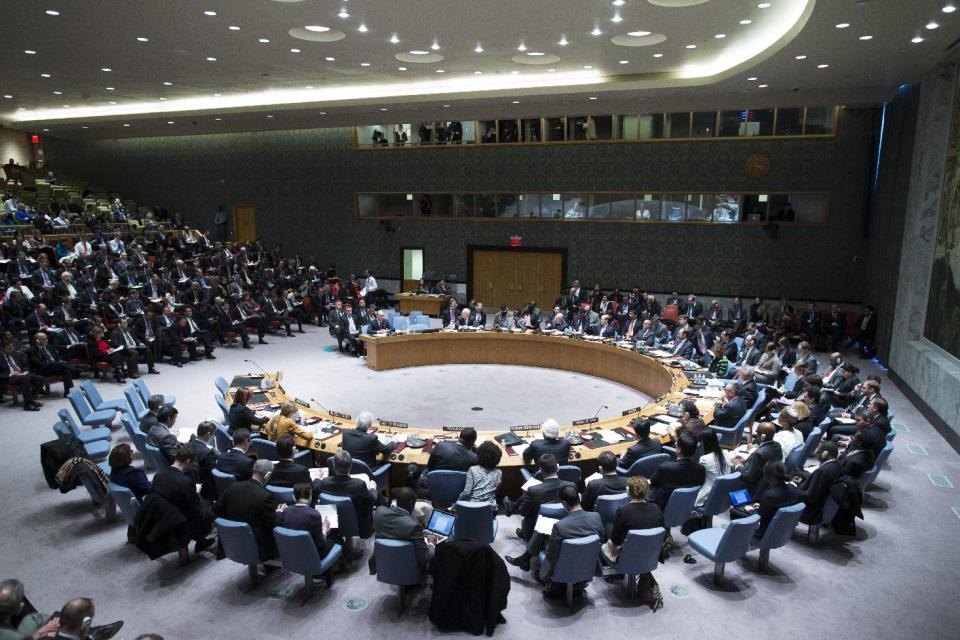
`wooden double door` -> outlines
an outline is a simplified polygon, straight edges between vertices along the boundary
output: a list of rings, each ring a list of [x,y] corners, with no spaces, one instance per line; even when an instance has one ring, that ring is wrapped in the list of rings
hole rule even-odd
[[[561,251],[502,249],[471,249],[472,283],[471,297],[484,304],[491,314],[503,304],[516,309],[534,299],[544,313],[551,309],[563,286],[565,254]]]

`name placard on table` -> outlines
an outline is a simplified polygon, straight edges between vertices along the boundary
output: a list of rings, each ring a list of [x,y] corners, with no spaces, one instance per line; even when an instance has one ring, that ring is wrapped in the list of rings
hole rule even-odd
[[[342,419],[347,420],[351,420],[352,416],[349,414],[342,413],[334,411],[328,411],[329,415]]]
[[[386,420],[378,419],[378,424],[384,427],[403,429],[408,428],[409,424],[402,422],[398,422]]]
[[[598,417],[594,416],[594,417],[577,420],[573,421],[572,424],[574,426],[579,426],[587,424],[592,424],[598,422]]]

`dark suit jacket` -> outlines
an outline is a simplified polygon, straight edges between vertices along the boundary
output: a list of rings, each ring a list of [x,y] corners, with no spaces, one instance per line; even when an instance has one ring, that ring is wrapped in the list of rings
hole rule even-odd
[[[799,488],[799,499],[805,503],[806,507],[801,517],[801,521],[808,524],[818,522],[825,502],[829,494],[831,486],[841,474],[842,468],[840,463],[835,460],[828,460],[815,469],[812,474],[803,481]]]
[[[253,467],[255,461],[243,453],[236,449],[230,449],[229,451],[222,453],[217,463],[216,468],[221,472],[233,474],[237,481],[245,481],[251,479]]]
[[[756,537],[762,537],[767,527],[780,507],[795,504],[800,501],[799,490],[792,483],[780,483],[782,484],[769,487],[764,491],[759,500],[759,509],[760,521],[759,526],[755,534]]]
[[[744,415],[748,408],[743,398],[739,396],[736,396],[723,406],[717,409],[714,413],[712,424],[723,427],[733,427]]]
[[[773,461],[782,461],[782,448],[778,442],[771,440],[761,444],[751,454],[738,470],[741,474],[741,480],[752,496],[756,497],[756,491],[763,479],[763,469],[766,463]]]
[[[685,339],[680,343],[673,346],[670,352],[680,358],[687,359],[692,359],[694,352],[694,348],[692,343],[689,340]]]
[[[646,456],[661,453],[662,445],[660,441],[652,438],[644,440],[640,440],[635,444],[628,448],[620,458],[619,465],[625,468],[629,468],[635,461]]]
[[[376,456],[384,454],[388,454],[392,451],[392,447],[381,444],[375,434],[352,429],[342,433],[342,449],[350,453],[353,459],[360,460],[364,462],[372,468],[376,466]]]
[[[752,407],[759,397],[759,390],[756,383],[752,380],[748,380],[742,384],[739,395],[743,400],[748,410]]]
[[[564,486],[575,486],[573,483],[556,478],[548,478],[538,485],[532,487],[523,493],[517,504],[517,510],[523,518],[521,528],[526,538],[533,532],[539,512],[539,508],[542,504],[559,502],[558,493]]]
[[[570,449],[570,444],[565,438],[545,438],[534,440],[523,452],[523,458],[525,463],[534,462],[538,464],[540,457],[547,453],[553,454],[556,458],[558,463],[562,464],[569,459]]]
[[[645,529],[663,526],[663,516],[659,507],[653,503],[645,501],[641,502],[631,502],[618,509],[609,540],[618,545],[623,545],[628,531],[635,529]]]
[[[242,428],[254,431],[253,425],[261,426],[270,420],[269,418],[256,416],[255,412],[245,405],[237,403],[232,403],[229,409],[229,417],[228,432],[232,435],[235,430]]]
[[[181,446],[176,436],[172,434],[164,424],[160,423],[155,423],[150,429],[148,433],[148,443],[158,448],[167,460],[172,463],[176,456],[177,451]]]
[[[275,463],[273,470],[270,476],[268,484],[272,486],[288,488],[292,488],[296,483],[303,482],[311,483],[311,480],[308,468],[290,460],[281,460]]]
[[[215,506],[214,512],[217,517],[250,524],[258,543],[261,559],[265,560],[277,557],[276,546],[272,531],[277,521],[276,509],[278,502],[276,496],[257,481],[251,480],[234,482],[219,499]]]
[[[872,468],[875,462],[875,456],[872,450],[868,449],[862,450],[848,450],[840,460],[842,471],[841,475],[848,475],[857,479],[861,478],[864,474]]]
[[[627,478],[619,476],[616,472],[609,474],[604,474],[601,478],[591,481],[586,487],[581,498],[581,504],[582,508],[588,511],[593,511],[598,497],[600,496],[624,493],[626,489]]]
[[[440,318],[442,327],[448,327],[451,323],[457,321],[459,317],[459,310],[451,310],[450,308],[446,308],[441,311]]]
[[[195,484],[193,480],[175,467],[168,467],[157,472],[152,481],[153,493],[161,495],[179,510],[187,520],[192,534],[195,539],[204,536],[209,532],[212,521],[212,516],[209,510],[201,501],[197,493]]]
[[[652,501],[663,511],[674,489],[695,486],[702,486],[705,480],[706,470],[700,463],[688,458],[682,458],[677,460],[665,462],[658,467],[651,479],[650,484],[654,491]]]
[[[215,450],[195,436],[192,435],[188,445],[193,448],[196,453],[196,459],[194,465],[197,477],[200,479],[202,485],[201,496],[209,500],[215,500],[217,496],[216,484],[212,475],[212,471],[216,466],[219,458],[218,454]]]
[[[396,506],[380,506],[374,513],[374,528],[377,539],[400,540],[412,542],[421,575],[421,579],[425,579],[426,572],[434,551],[425,542],[422,525],[406,511]],[[371,554],[371,567],[375,568],[374,560],[375,555]]]
[[[376,496],[370,491],[362,480],[348,476],[340,476],[332,475],[320,481],[317,493],[325,493],[337,496],[350,497],[357,515],[358,525],[361,538],[366,538],[370,536],[373,530],[373,508],[376,503]]]
[[[428,460],[428,470],[442,470],[465,471],[474,465],[478,464],[477,454],[458,441],[443,441],[433,447]]]
[[[124,465],[126,466],[112,468],[110,475],[110,481],[118,485],[130,489],[134,496],[138,501],[142,501],[143,497],[151,492],[151,484],[142,470],[131,465]]]
[[[601,544],[605,539],[605,531],[600,515],[589,511],[580,510],[569,513],[555,524],[546,546],[546,558],[540,569],[540,579],[548,579],[552,575],[554,567],[559,556],[563,540],[595,535],[599,537]]]

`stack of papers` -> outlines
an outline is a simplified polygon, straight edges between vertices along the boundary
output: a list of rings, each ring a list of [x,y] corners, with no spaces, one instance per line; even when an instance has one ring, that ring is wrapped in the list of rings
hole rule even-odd
[[[651,434],[658,436],[663,436],[668,435],[669,431],[668,426],[661,423],[653,422],[651,425]]]
[[[549,537],[552,533],[553,526],[560,520],[548,517],[543,515],[539,515],[534,528],[536,532]]]
[[[620,442],[625,439],[618,433],[612,430],[600,430],[595,433],[601,437],[601,439],[610,444],[615,444]]]
[[[535,486],[542,484],[542,481],[535,478],[536,477],[532,477],[524,483],[521,488],[522,491],[526,491]]]
[[[323,517],[329,519],[330,528],[333,529],[338,528],[339,523],[336,508],[334,505],[321,504],[317,504],[315,508],[321,515]]]

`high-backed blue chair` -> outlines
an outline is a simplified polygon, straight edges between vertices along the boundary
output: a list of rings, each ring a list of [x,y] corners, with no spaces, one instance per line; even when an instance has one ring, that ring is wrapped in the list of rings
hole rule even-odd
[[[134,418],[137,423],[145,417],[149,411],[143,402],[135,388],[128,385],[123,392],[128,404],[127,412]]]
[[[600,515],[608,536],[612,528],[616,518],[617,509],[628,503],[629,499],[627,493],[622,493],[618,494],[611,494],[598,496],[593,510]]]
[[[308,468],[312,468],[315,467],[313,451],[310,449],[303,449],[294,453],[293,460],[295,463],[300,464]]]
[[[796,447],[788,456],[785,465],[788,476],[802,469],[805,462],[814,451],[822,436],[822,432],[819,427],[815,427],[808,435],[804,443],[801,447]]]
[[[218,496],[222,496],[225,492],[236,480],[235,476],[229,473],[223,472],[215,468],[211,471],[216,485]]]
[[[226,427],[217,421],[216,423],[217,429],[214,435],[218,450],[221,454],[227,452],[233,445],[233,441]]]
[[[562,519],[567,516],[567,511],[563,508],[562,503],[556,502],[558,503],[545,503],[539,506],[539,514],[548,517],[556,519]]]
[[[89,442],[100,440],[104,440],[109,441],[111,437],[111,430],[107,427],[100,427],[84,430],[82,430],[67,410],[61,408],[58,412],[58,416],[61,420],[69,429],[71,433],[85,444]]]
[[[257,542],[252,529],[249,524],[220,518],[214,520],[219,539],[227,558],[233,561],[247,566],[251,584],[257,586],[259,579],[257,569],[259,561],[259,554]]]
[[[112,423],[116,414],[116,410],[91,411],[86,401],[79,390],[74,389],[68,395],[68,399],[73,409],[79,420],[84,426],[93,427],[101,427],[108,428]]]
[[[277,447],[275,443],[267,439],[257,437],[259,438],[252,438],[249,449],[255,453],[256,453],[258,459],[277,461],[279,460],[279,456],[277,452]]]
[[[758,569],[765,570],[769,564],[769,555],[771,550],[785,546],[790,540],[806,505],[802,502],[779,508],[760,539],[753,538],[753,546],[760,549],[760,555]]]
[[[431,501],[436,508],[447,509],[458,499],[464,488],[467,473],[463,471],[443,470],[435,470],[424,473],[424,481],[429,489]]]
[[[723,528],[708,528],[693,532],[688,537],[689,544],[702,555],[715,563],[713,575],[714,582],[718,584],[723,576],[726,563],[736,561],[742,558],[749,549],[754,534],[759,525],[759,515],[754,514],[745,518],[732,520],[730,524]]]
[[[79,385],[82,392],[93,411],[109,410],[122,411],[127,411],[127,404],[126,400],[122,398],[108,401],[103,399],[101,395],[93,383],[89,380],[82,380]]]
[[[882,467],[887,461],[894,448],[893,442],[887,441],[881,452],[877,457],[873,467],[864,474],[860,481],[861,489],[866,490],[876,479]]]
[[[389,463],[382,464],[372,470],[365,462],[357,459],[353,459],[351,465],[350,474],[365,474],[375,482],[379,490],[382,490],[389,485],[389,473],[392,465]],[[333,473],[333,460],[334,456],[330,455],[327,460],[328,467]]]
[[[671,494],[663,513],[664,523],[664,527],[668,530],[676,526],[680,526],[690,518],[700,489],[700,487],[689,487],[674,489]]]
[[[820,517],[818,521],[808,525],[808,531],[807,538],[810,543],[815,544],[819,543],[820,530],[821,526],[829,526],[839,511],[839,504],[833,498],[828,496],[822,508]]]
[[[338,525],[337,529],[348,545],[348,549],[352,547],[352,537],[361,537],[358,518],[355,507],[351,498],[347,496],[337,496],[326,493],[320,493],[317,499],[318,504],[325,504],[335,506],[337,513]]]
[[[717,434],[720,444],[723,446],[732,448],[737,446],[747,425],[751,423],[753,414],[758,405],[756,402],[733,427],[726,427],[710,424],[707,427]],[[761,393],[761,397],[765,394]]]
[[[218,376],[215,380],[214,384],[217,389],[220,393],[222,397],[226,398],[229,388],[229,383],[222,377]]]
[[[582,477],[582,472],[579,467],[572,465],[559,465],[557,475],[562,480],[578,484]],[[542,481],[543,478],[540,470],[533,472],[527,468],[521,467],[521,473],[525,482],[532,477]]]
[[[225,425],[229,423],[229,409],[227,405],[223,396],[216,394],[215,393],[214,398],[223,415],[223,421]]]
[[[424,315],[421,311],[414,310],[409,312],[408,317],[411,323],[418,322],[428,323],[428,317]]]
[[[170,467],[170,462],[168,462],[164,454],[160,450],[160,449],[148,443],[145,446],[145,456],[149,459],[152,466],[159,471]]]
[[[787,375],[784,381],[783,388],[786,392],[792,390],[797,381],[798,381],[799,377],[795,372],[791,370]]]
[[[625,575],[628,596],[634,597],[636,586],[636,576],[653,572],[658,565],[662,547],[667,531],[661,527],[646,529],[634,529],[628,531],[618,559],[614,567],[617,572]]]
[[[457,501],[455,507],[455,519],[453,537],[457,539],[468,539],[485,544],[491,544],[496,537],[498,526],[497,519],[493,517],[495,512],[488,502]]]
[[[741,476],[739,472],[734,472],[716,478],[704,504],[700,507],[695,507],[694,511],[704,518],[710,518],[728,511],[730,507],[729,493],[742,488]]]
[[[142,378],[139,378],[134,380],[132,384],[136,388],[146,406],[148,404],[151,392]],[[176,397],[172,395],[163,394],[164,400],[164,405],[173,406],[176,404]]]
[[[408,327],[408,319],[402,316],[398,315],[391,320],[392,327],[396,331],[405,331]]]
[[[409,325],[409,329],[415,332],[422,332],[430,330],[430,325],[427,323],[423,323],[419,322],[417,323],[413,323]]]
[[[105,488],[94,478],[90,474],[84,473],[79,476],[81,483],[87,491],[95,506],[103,507],[106,521],[111,522],[115,521],[116,517],[116,504],[112,494]]]
[[[325,579],[328,589],[332,586],[333,576],[330,570],[342,554],[342,547],[335,543],[323,558],[321,558],[311,535],[306,531],[289,529],[284,527],[275,527],[273,532],[282,566],[288,571],[299,574],[304,576],[304,584],[305,594],[301,602],[301,606],[307,602],[312,596],[314,591],[314,577],[321,577]]]
[[[292,488],[272,486],[272,485],[267,484],[266,489],[276,496],[277,500],[288,505],[292,505],[295,502]]]
[[[377,572],[377,581],[396,586],[399,592],[399,609],[401,616],[405,610],[406,588],[422,583],[413,545],[410,541],[378,539],[374,545],[374,553]]]
[[[618,465],[617,472],[619,475],[624,477],[643,476],[649,479],[661,464],[670,460],[671,456],[666,453],[660,453],[645,456],[633,462],[628,469]]]
[[[110,444],[109,440],[92,440],[83,443],[84,449],[86,453],[86,457],[96,462],[100,462],[104,460],[108,457],[110,449]],[[63,436],[76,436],[69,427],[60,420],[53,425],[53,428],[58,437]]]
[[[115,503],[120,511],[124,516],[127,522],[128,526],[132,526],[139,508],[139,503],[130,489],[110,482],[108,485],[108,490],[113,497]]]
[[[563,540],[550,580],[554,583],[566,585],[566,601],[569,608],[573,611],[573,596],[575,584],[591,581],[596,573],[600,548],[600,538],[596,535],[582,537]],[[545,570],[545,562],[546,554],[544,550],[540,555],[541,571]],[[541,572],[541,577],[546,578]]]
[[[152,468],[146,455],[147,436],[141,431],[136,423],[132,419],[129,414],[123,413],[121,416],[121,422],[131,441],[135,449],[140,453],[143,458],[147,468]]]

